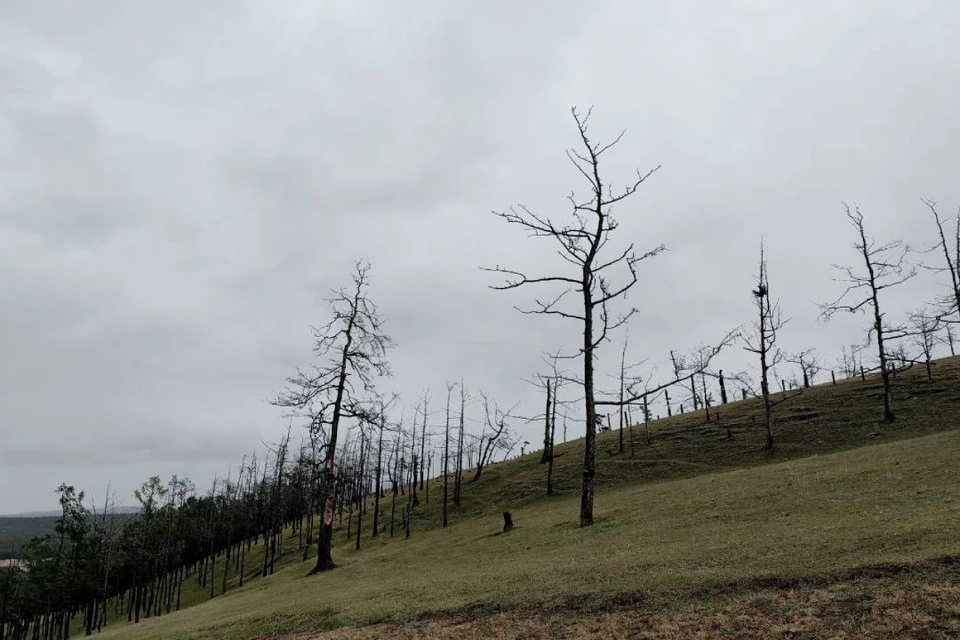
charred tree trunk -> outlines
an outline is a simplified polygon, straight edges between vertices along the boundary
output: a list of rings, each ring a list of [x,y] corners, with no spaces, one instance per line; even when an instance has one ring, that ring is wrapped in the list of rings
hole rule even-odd
[[[552,402],[551,389],[551,381],[548,377],[546,380],[546,404],[544,418],[544,447],[541,459],[539,464],[543,464],[552,460],[551,439],[551,422],[550,418]]]

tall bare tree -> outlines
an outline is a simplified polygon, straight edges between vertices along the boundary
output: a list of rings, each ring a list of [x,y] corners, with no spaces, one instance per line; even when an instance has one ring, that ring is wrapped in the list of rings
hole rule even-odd
[[[588,128],[591,111],[582,116],[575,108],[571,110],[579,133],[581,148],[568,150],[567,155],[577,171],[586,181],[588,195],[584,200],[570,194],[571,219],[564,223],[558,223],[523,206],[495,213],[509,224],[518,226],[531,235],[552,240],[560,257],[572,266],[571,273],[564,275],[531,276],[522,272],[498,266],[490,270],[506,276],[506,282],[494,289],[514,289],[529,285],[553,285],[561,290],[546,301],[535,300],[535,307],[520,312],[555,316],[578,322],[582,329],[583,384],[585,411],[585,445],[579,521],[582,527],[593,524],[597,416],[595,403],[594,372],[597,347],[607,338],[609,332],[625,323],[636,310],[632,309],[621,315],[612,315],[608,304],[624,296],[638,282],[637,265],[643,260],[657,255],[666,249],[663,244],[639,255],[631,242],[621,251],[610,250],[608,245],[618,225],[612,214],[614,206],[633,195],[647,178],[660,167],[638,174],[618,192],[601,177],[601,157],[622,139],[623,132],[609,143],[597,143],[589,137]],[[581,298],[576,305],[568,306],[564,302],[572,291]],[[625,273],[625,279],[615,283],[611,276],[618,269]]]
[[[926,268],[939,272],[946,272],[949,279],[949,292],[937,300],[940,317],[954,323],[960,322],[960,211],[951,218],[942,218],[937,209],[937,202],[928,199],[923,201],[930,211],[934,219],[938,234],[937,242],[931,247],[931,251],[939,252],[942,256],[944,261],[942,265],[934,267],[930,266]],[[954,223],[952,230],[948,226],[950,222]]]
[[[852,208],[844,202],[846,217],[857,235],[853,247],[862,261],[863,271],[859,271],[851,266],[833,265],[843,275],[836,280],[847,285],[842,294],[832,302],[821,305],[821,317],[828,320],[838,312],[857,313],[869,312],[873,318],[867,333],[866,345],[875,342],[883,388],[883,420],[888,423],[895,420],[891,405],[891,368],[888,359],[888,340],[895,340],[906,336],[905,327],[885,322],[885,314],[880,299],[880,292],[903,283],[916,275],[916,268],[907,265],[905,259],[911,249],[901,241],[896,240],[878,244],[865,232],[864,218],[858,207]]]
[[[314,329],[314,352],[321,362],[307,370],[300,370],[287,380],[287,389],[273,402],[279,406],[311,415],[313,426],[324,425],[328,427],[324,453],[322,492],[323,514],[317,538],[317,561],[313,573],[335,568],[332,556],[333,524],[337,496],[335,460],[339,428],[343,417],[363,418],[369,414],[364,395],[374,392],[376,378],[390,374],[385,355],[393,343],[383,329],[385,321],[374,302],[368,296],[370,265],[359,261],[355,266],[351,288],[341,288],[326,300],[332,319],[322,327]]]
[[[756,278],[756,288],[751,291],[756,309],[757,316],[753,324],[753,335],[744,336],[746,350],[759,357],[760,391],[764,408],[764,424],[766,432],[765,449],[773,449],[774,442],[771,393],[769,386],[769,371],[784,359],[783,353],[777,346],[778,331],[786,324],[787,320],[782,318],[778,302],[771,302],[767,263],[764,246],[761,241],[759,266]]]
[[[446,382],[447,396],[445,411],[444,447],[443,462],[443,497],[442,520],[443,527],[448,526],[449,479],[450,430],[451,414],[451,398],[453,390],[457,384],[453,382]]]
[[[422,402],[423,404],[423,418],[420,444],[421,446],[419,460],[419,486],[420,490],[424,490],[426,481],[426,456],[427,432],[428,410],[428,403],[430,390],[426,389],[423,394]]]
[[[465,421],[467,397],[463,381],[461,378],[460,385],[460,389],[461,403],[459,415],[459,425],[457,441],[457,447],[453,499],[454,505],[460,507],[462,496],[463,463],[465,432]]]

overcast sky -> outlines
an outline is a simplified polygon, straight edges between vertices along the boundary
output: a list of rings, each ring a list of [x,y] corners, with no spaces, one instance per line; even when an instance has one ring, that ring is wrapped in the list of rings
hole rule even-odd
[[[600,140],[628,131],[606,165],[608,179],[621,184],[638,168],[663,167],[618,213],[620,242],[646,249],[665,242],[671,252],[646,263],[630,300],[641,309],[631,325],[630,359],[666,367],[666,352],[711,340],[751,318],[750,286],[761,235],[767,242],[773,292],[792,321],[781,335],[784,348],[816,347],[829,365],[842,345],[857,340],[864,317],[818,324],[816,303],[838,294],[829,263],[855,261],[840,202],[860,202],[872,235],[924,245],[933,231],[920,197],[937,199],[947,214],[960,205],[957,152],[960,147],[960,3],[943,1],[509,2],[162,2],[6,0],[0,4],[0,514],[52,508],[62,480],[102,497],[108,482],[128,505],[133,487],[151,474],[187,474],[202,486],[283,430],[285,422],[268,402],[295,366],[310,362],[311,326],[327,321],[322,297],[348,279],[356,258],[372,261],[373,297],[389,320],[394,378],[383,387],[403,393],[409,404],[428,386],[438,407],[445,379],[464,377],[470,389],[484,388],[506,406],[522,400],[532,413],[541,401],[522,379],[539,369],[542,350],[576,343],[579,327],[561,320],[520,316],[511,307],[529,302],[535,291],[495,292],[486,287],[499,281],[479,265],[551,269],[552,247],[526,238],[490,214],[518,202],[560,219],[568,213],[566,194],[583,186],[563,153],[578,140],[568,108],[595,105],[592,133]],[[917,306],[936,292],[936,280],[926,275],[888,297],[892,317]],[[614,367],[620,334],[601,354],[605,374]],[[721,362],[731,369],[747,365],[738,347]]]

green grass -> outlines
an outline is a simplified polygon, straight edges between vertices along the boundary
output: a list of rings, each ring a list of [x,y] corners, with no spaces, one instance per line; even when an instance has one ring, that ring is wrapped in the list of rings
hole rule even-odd
[[[960,480],[954,468],[960,449],[960,360],[941,361],[932,383],[915,370],[899,376],[895,396],[896,424],[879,423],[878,379],[820,386],[777,408],[777,449],[764,452],[758,402],[750,401],[723,406],[720,420],[705,424],[702,411],[652,424],[650,445],[639,428],[636,457],[615,454],[616,433],[602,434],[599,445],[596,526],[577,528],[577,484],[582,442],[558,445],[557,485],[562,494],[546,499],[538,453],[489,468],[479,482],[465,485],[463,503],[448,529],[438,528],[440,484],[431,485],[431,503],[419,509],[411,539],[364,539],[364,549],[357,553],[340,530],[334,558],[342,565],[332,572],[306,577],[311,561],[302,564],[293,550],[285,555],[285,569],[201,605],[106,633],[116,638],[245,638],[289,634],[388,621],[407,622],[434,615],[481,619],[499,612],[530,616],[565,610],[604,611],[625,604],[668,611],[747,590],[814,584],[839,571],[855,571],[874,565],[905,565],[960,554]],[[521,529],[500,536],[501,510],[511,509]]]

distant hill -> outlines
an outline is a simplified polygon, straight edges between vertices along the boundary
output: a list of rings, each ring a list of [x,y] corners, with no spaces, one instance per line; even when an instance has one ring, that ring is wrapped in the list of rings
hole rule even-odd
[[[61,515],[61,510],[48,510],[44,511],[28,512],[12,514],[0,515],[0,519],[17,518],[47,518],[51,517],[56,518]],[[121,506],[112,509],[111,513],[122,514],[130,514],[139,512],[139,507],[129,506]]]
[[[46,534],[54,533],[57,516],[1,516],[0,521],[0,559],[5,559],[13,557],[20,557],[23,545],[32,538]]]
[[[11,558],[17,558],[21,556],[23,546],[31,539],[35,537],[54,533],[56,522],[60,515],[60,511],[44,511],[5,516],[0,516],[0,560]],[[117,515],[129,515],[138,513],[140,509],[133,507],[118,507],[112,512]]]

